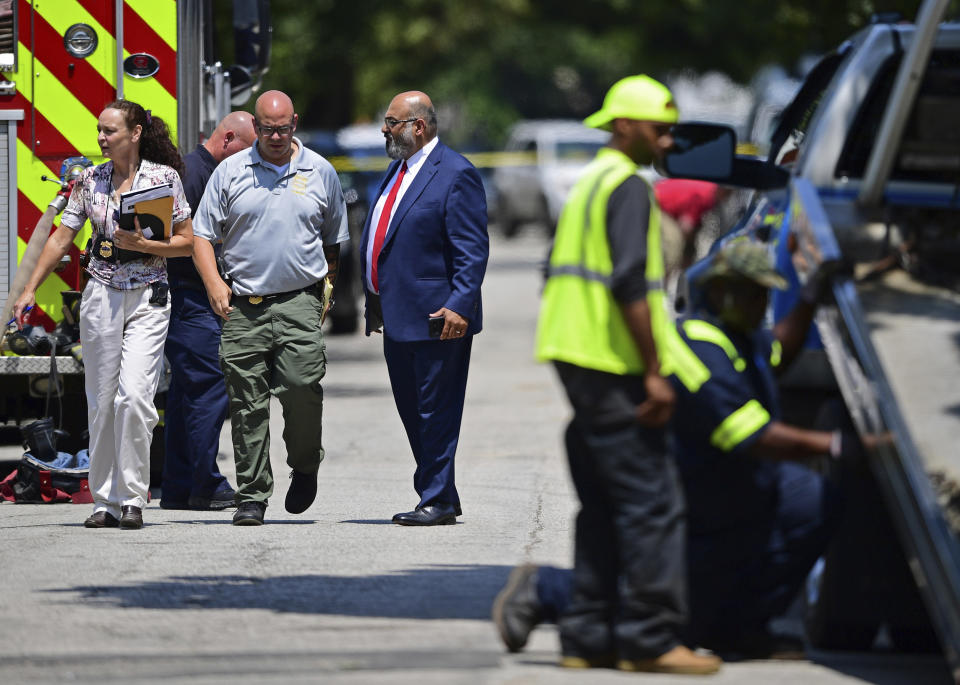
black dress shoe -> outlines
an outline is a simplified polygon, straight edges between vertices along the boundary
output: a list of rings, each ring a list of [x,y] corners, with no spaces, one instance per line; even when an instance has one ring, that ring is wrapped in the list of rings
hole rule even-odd
[[[291,483],[285,499],[285,507],[287,512],[295,514],[303,513],[313,502],[316,496],[317,490],[317,474],[306,474],[295,471],[291,471]]]
[[[454,506],[448,505],[427,505],[410,512],[399,513],[394,516],[392,520],[399,525],[418,526],[451,525],[456,523],[456,510]]]
[[[94,513],[84,521],[84,526],[87,528],[114,528],[119,526],[119,520],[107,511],[103,510]]]
[[[267,505],[265,503],[253,501],[246,501],[238,504],[237,508],[232,521],[233,525],[252,526],[258,526],[263,524],[265,511]]]
[[[119,522],[119,526],[124,529],[139,529],[143,527],[142,510],[138,507],[130,505],[126,505],[121,508],[122,514]]]

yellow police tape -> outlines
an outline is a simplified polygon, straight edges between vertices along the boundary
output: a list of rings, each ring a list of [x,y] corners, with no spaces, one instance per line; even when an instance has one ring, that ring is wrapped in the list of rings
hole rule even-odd
[[[536,152],[528,151],[491,151],[466,153],[463,154],[476,168],[517,167],[537,165],[537,157]],[[392,160],[383,155],[359,155],[353,156],[337,155],[326,158],[338,172],[381,172],[387,169]],[[751,143],[739,143],[736,148],[736,153],[744,155],[757,155],[757,146]]]

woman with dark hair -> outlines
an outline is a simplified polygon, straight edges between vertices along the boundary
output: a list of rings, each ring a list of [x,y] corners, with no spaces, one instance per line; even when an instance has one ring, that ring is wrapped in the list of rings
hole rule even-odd
[[[80,329],[85,365],[85,384],[88,409],[90,466],[89,483],[94,500],[94,512],[83,524],[89,528],[142,528],[142,511],[148,496],[150,442],[158,417],[153,398],[159,381],[170,310],[167,296],[166,257],[192,255],[192,229],[190,211],[181,182],[182,162],[165,123],[134,102],[120,99],[107,105],[98,118],[98,143],[107,162],[85,170],[76,183],[58,229],[51,235],[13,311],[18,325],[22,325],[25,310],[35,303],[35,292],[65,254],[87,219],[93,226],[93,247],[87,270],[90,276],[82,295]],[[118,228],[121,193],[171,183],[174,197],[171,236],[165,239],[147,239],[136,219],[134,231]]]

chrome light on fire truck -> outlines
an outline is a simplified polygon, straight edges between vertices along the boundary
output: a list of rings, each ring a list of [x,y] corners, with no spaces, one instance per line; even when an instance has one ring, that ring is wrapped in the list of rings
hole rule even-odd
[[[64,34],[64,44],[65,48],[70,55],[77,58],[85,58],[92,54],[96,49],[98,45],[98,37],[96,31],[89,25],[82,23],[78,23],[70,26]]]

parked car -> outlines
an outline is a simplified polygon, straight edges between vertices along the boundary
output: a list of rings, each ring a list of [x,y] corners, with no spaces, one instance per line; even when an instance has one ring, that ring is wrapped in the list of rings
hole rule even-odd
[[[567,195],[585,166],[591,161],[597,150],[605,144],[609,136],[606,132],[586,127],[578,120],[529,120],[517,123],[511,128],[505,148],[505,160],[494,170],[492,178],[496,197],[495,217],[502,233],[507,236],[514,236],[525,222],[536,222],[546,226],[549,232],[553,233]]]

